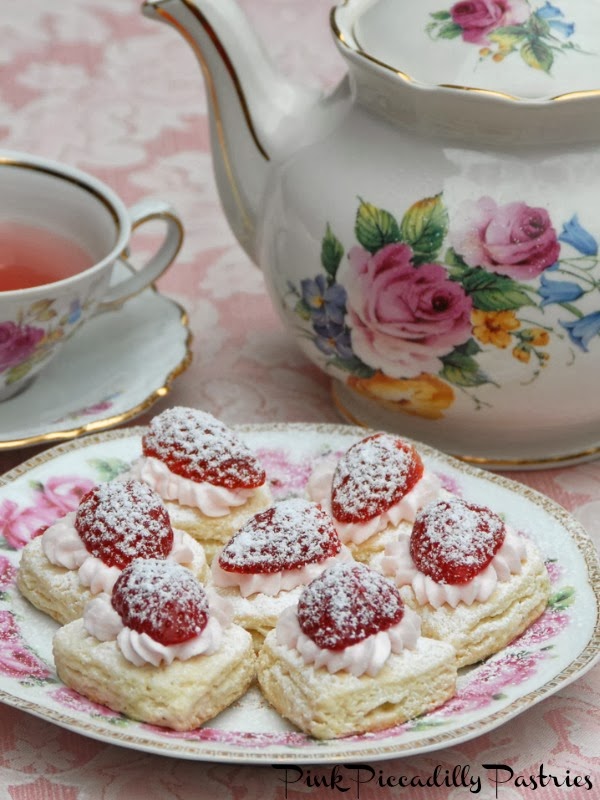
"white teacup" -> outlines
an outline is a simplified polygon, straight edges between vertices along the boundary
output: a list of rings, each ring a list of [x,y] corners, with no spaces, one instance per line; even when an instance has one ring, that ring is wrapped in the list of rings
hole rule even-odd
[[[18,152],[0,151],[0,400],[7,399],[23,389],[60,351],[64,343],[86,320],[99,313],[118,308],[125,300],[154,282],[174,260],[183,241],[183,227],[177,215],[169,205],[159,200],[147,199],[128,209],[108,186],[86,173],[60,163]],[[156,218],[166,222],[166,232],[157,252],[128,278],[111,285],[114,264],[125,256],[133,229]],[[41,285],[31,285],[31,277],[18,259],[36,260],[35,249],[43,259],[60,263],[45,263]],[[64,277],[65,262],[74,273]],[[20,247],[30,255],[13,255]]]

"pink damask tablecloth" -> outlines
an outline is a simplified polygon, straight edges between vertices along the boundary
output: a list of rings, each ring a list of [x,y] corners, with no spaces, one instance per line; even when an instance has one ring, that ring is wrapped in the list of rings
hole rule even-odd
[[[135,422],[147,422],[151,415],[173,404],[201,406],[229,423],[263,421],[339,421],[330,401],[328,380],[303,357],[281,326],[266,296],[262,276],[250,263],[232,236],[219,207],[209,151],[205,90],[193,55],[172,30],[142,18],[137,0],[69,0],[57,4],[41,0],[3,0],[0,9],[0,147],[23,150],[58,159],[96,174],[131,204],[146,195],[160,195],[179,210],[187,230],[186,241],[174,267],[160,280],[160,289],[187,309],[194,338],[193,363],[175,382],[171,393]],[[15,800],[189,800],[200,798],[273,799],[285,796],[280,776],[273,768],[202,763],[152,755],[94,741],[7,706],[0,706],[0,797]],[[377,763],[383,775],[432,775],[437,765],[451,770],[457,765],[508,764],[516,774],[537,775],[541,765],[558,776],[590,775],[594,789],[550,785],[536,790],[505,783],[498,795],[504,800],[533,795],[552,800],[591,798],[600,793],[600,667],[596,666],[578,681],[495,730],[462,745],[413,758]],[[307,84],[333,87],[344,68],[328,32],[327,18],[330,0],[242,0],[242,4],[276,60],[288,74]],[[514,474],[510,476],[544,492],[573,512],[600,546],[600,465],[600,461],[571,468]],[[360,798],[400,797],[454,799],[469,796],[466,787],[396,789],[374,783],[361,787]],[[288,797],[331,797],[344,787],[316,789],[308,776],[289,788]],[[39,448],[0,454],[0,473],[38,452]],[[484,780],[480,797],[495,797],[494,786]],[[313,767],[312,778],[332,777],[325,767]]]

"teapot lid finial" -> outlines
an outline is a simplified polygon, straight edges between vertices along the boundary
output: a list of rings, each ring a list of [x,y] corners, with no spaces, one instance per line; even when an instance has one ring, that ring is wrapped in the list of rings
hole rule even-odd
[[[355,53],[395,73],[407,82],[428,87],[437,86],[494,93],[520,101],[544,101],[581,93],[600,92],[600,0],[432,0],[421,0],[417,3],[394,0],[346,0],[332,14],[334,33]]]

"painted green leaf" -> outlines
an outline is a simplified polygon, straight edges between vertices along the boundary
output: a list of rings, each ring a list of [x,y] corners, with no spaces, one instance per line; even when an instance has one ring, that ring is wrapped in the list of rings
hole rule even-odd
[[[6,376],[6,383],[11,384],[20,380],[28,374],[36,363],[36,359],[32,357],[28,360],[24,361],[7,371]]]
[[[471,269],[459,254],[451,247],[447,249],[447,250],[444,256],[444,263],[448,268],[448,274],[451,279],[458,282],[462,282],[463,278]]]
[[[499,45],[502,50],[515,50],[519,44],[521,44],[528,34],[525,28],[520,26],[507,26],[496,29],[487,35],[489,39]]]
[[[449,354],[442,358],[443,366],[440,375],[453,385],[464,387],[472,387],[492,382],[487,376],[479,367],[476,361],[471,355],[481,350],[474,340],[469,340],[473,344],[468,343],[456,348]]]
[[[535,13],[528,18],[527,27],[532,36],[532,39],[547,36],[551,33],[551,29],[547,20]]]
[[[385,245],[400,241],[400,232],[397,221],[392,214],[365,201],[361,201],[357,214],[355,226],[355,233],[358,240],[369,252],[374,253]]]
[[[467,356],[473,356],[483,351],[480,346],[474,338],[470,338],[468,341],[463,344],[456,347],[454,352]]]
[[[442,10],[442,11],[435,12],[430,14],[430,15],[433,19],[440,20],[447,20],[451,19],[451,12],[447,11]]]
[[[448,230],[448,214],[440,194],[419,201],[411,206],[403,217],[400,229],[402,241],[406,242],[412,247],[414,254],[413,262],[416,264],[434,261],[438,255]]]
[[[456,38],[462,34],[463,28],[459,25],[453,22],[447,22],[441,26],[437,34],[438,38],[447,39],[452,39]]]
[[[47,315],[51,310],[54,303],[54,299],[47,299],[34,302],[29,308],[28,311],[29,315],[36,319],[47,319]],[[56,312],[52,315],[55,316]]]
[[[554,58],[552,50],[542,40],[537,39],[530,39],[522,45],[520,52],[523,59],[529,66],[543,71],[549,73],[553,63]]]
[[[101,481],[109,481],[114,479],[126,471],[130,468],[130,464],[120,459],[114,458],[108,459],[89,459],[88,462],[96,471]]]
[[[303,299],[299,299],[294,308],[295,313],[299,316],[306,321],[309,321],[311,317],[311,311],[307,303]]]
[[[54,308],[49,308],[45,310],[38,312],[35,316],[35,320],[41,322],[48,321],[55,318],[58,315]]]
[[[330,277],[334,280],[344,252],[343,246],[333,233],[328,223],[327,225],[325,236],[323,237],[321,251],[321,262],[325,270]]]
[[[344,359],[337,357],[335,357],[329,360],[328,364],[332,366],[351,373],[358,378],[370,378],[375,374],[375,370],[362,362],[359,358],[355,357]]]
[[[510,277],[489,272],[478,267],[464,272],[461,278],[461,282],[465,290],[471,297],[475,308],[486,311],[514,310],[529,305],[535,305],[523,288]]]
[[[567,586],[554,593],[549,599],[549,603],[550,607],[556,610],[564,610],[568,607],[571,606],[575,598],[575,587]]]
[[[410,731],[427,731],[442,725],[445,724],[443,720],[436,720],[420,717],[422,718],[416,718],[411,724]]]

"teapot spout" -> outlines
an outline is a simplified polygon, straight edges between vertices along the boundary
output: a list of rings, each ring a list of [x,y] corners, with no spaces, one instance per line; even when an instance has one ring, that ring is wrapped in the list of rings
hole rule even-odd
[[[287,120],[304,112],[318,100],[316,91],[297,86],[278,73],[254,33],[247,19],[234,0],[145,0],[141,8],[145,15],[171,25],[185,38],[199,60],[204,76],[209,108],[211,143],[215,175],[222,204],[229,223],[238,240],[251,259],[256,262],[256,223],[270,165],[286,147],[281,135]]]

